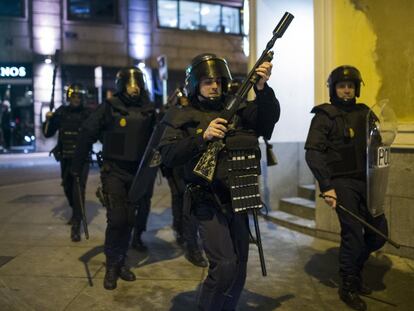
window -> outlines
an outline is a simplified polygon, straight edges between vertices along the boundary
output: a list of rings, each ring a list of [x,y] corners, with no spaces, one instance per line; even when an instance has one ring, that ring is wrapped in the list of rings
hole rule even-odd
[[[24,0],[0,0],[0,16],[5,17],[24,17]]]
[[[240,13],[239,9],[235,8],[227,7],[223,7],[222,14],[222,21],[223,31],[226,33],[240,33]]]
[[[68,20],[88,21],[108,23],[118,23],[118,0],[67,0],[68,16]]]
[[[221,5],[219,4],[213,4],[196,1],[176,0],[158,0],[157,5],[158,23],[159,27],[172,28],[187,30],[198,30],[221,33],[241,35],[241,27],[240,8]]]
[[[178,24],[177,11],[178,13],[178,4],[176,0],[159,0],[158,3],[158,14],[159,26],[163,27],[176,28],[177,28]]]

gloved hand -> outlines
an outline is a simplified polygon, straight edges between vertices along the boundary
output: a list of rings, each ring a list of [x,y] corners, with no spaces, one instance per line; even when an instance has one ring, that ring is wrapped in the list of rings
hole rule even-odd
[[[47,112],[45,116],[48,121],[51,117],[52,119],[52,116],[55,114],[51,111]]]

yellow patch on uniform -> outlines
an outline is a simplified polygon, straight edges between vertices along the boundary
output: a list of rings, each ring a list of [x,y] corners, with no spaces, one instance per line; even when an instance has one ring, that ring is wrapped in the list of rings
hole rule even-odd
[[[196,134],[201,134],[203,131],[204,130],[200,128],[196,130]]]
[[[349,134],[352,139],[355,135],[355,132],[353,128],[349,128]]]
[[[119,124],[121,127],[125,127],[127,123],[125,118],[121,118],[119,122]]]

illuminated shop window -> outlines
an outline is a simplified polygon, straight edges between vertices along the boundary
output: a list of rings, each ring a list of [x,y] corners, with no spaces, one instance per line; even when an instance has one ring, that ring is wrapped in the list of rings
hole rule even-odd
[[[196,1],[174,0],[158,0],[157,4],[158,26],[162,28],[172,28],[186,30],[200,30],[202,31],[241,35],[241,29],[240,8],[202,2]]]
[[[24,17],[24,0],[0,0],[0,16],[5,17]]]
[[[98,22],[109,23],[118,23],[118,0],[67,0],[67,6],[68,18],[69,20],[86,21]]]

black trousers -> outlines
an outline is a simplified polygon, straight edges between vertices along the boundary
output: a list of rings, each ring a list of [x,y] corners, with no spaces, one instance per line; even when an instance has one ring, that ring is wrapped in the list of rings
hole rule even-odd
[[[176,174],[172,169],[171,173],[166,176],[169,186],[171,193],[171,204],[173,220],[173,229],[177,232],[183,235],[185,241],[188,249],[194,250],[199,248],[198,243],[198,227],[196,218],[192,215],[188,215],[188,213],[184,213],[184,202],[185,184],[182,178]]]
[[[381,248],[385,244],[386,240],[368,229],[365,229],[363,225],[341,209],[337,208],[336,211],[339,218],[341,229],[341,239],[339,255],[339,267],[341,276],[359,276],[365,263],[369,257],[371,253]],[[388,234],[387,220],[384,215],[373,217],[368,210],[366,204],[367,200],[366,195],[366,183],[360,180],[348,178],[338,178],[333,180],[333,185],[338,198],[338,202],[351,211],[363,217],[369,223],[386,235]]]
[[[152,195],[152,190],[149,194],[149,200],[146,196],[142,200],[145,204],[138,203],[141,205],[133,204],[128,197],[128,193],[132,183],[135,172],[130,172],[119,168],[115,165],[108,163],[104,163],[101,172],[101,178],[104,195],[107,202],[106,206],[107,226],[105,233],[105,241],[104,250],[106,257],[107,266],[118,265],[123,265],[125,261],[133,228],[136,223],[139,229],[145,230],[146,225],[150,208],[150,199]]]
[[[203,284],[198,304],[199,310],[208,311],[235,310],[237,304],[244,286],[246,278],[246,270],[248,257],[249,243],[249,238],[248,219],[247,214],[235,214],[229,211],[224,213],[208,202],[202,203],[199,202],[193,211],[199,223],[199,230],[205,252],[209,261],[209,269],[208,274]]]
[[[81,207],[79,199],[78,187],[77,187],[75,179],[71,173],[72,159],[70,158],[65,158],[60,160],[61,172],[62,184],[66,198],[73,211],[73,217],[75,221],[80,221],[82,217],[81,214]],[[85,191],[89,170],[89,162],[85,162],[83,166],[82,171],[80,176],[80,181],[81,197],[84,205],[85,201]]]
[[[137,203],[136,208],[136,214],[134,226],[135,233],[139,235],[144,231],[146,231],[147,224],[151,206],[151,201],[153,194],[155,179],[154,180],[154,181],[149,184],[149,189],[147,189],[146,195],[141,198]]]

